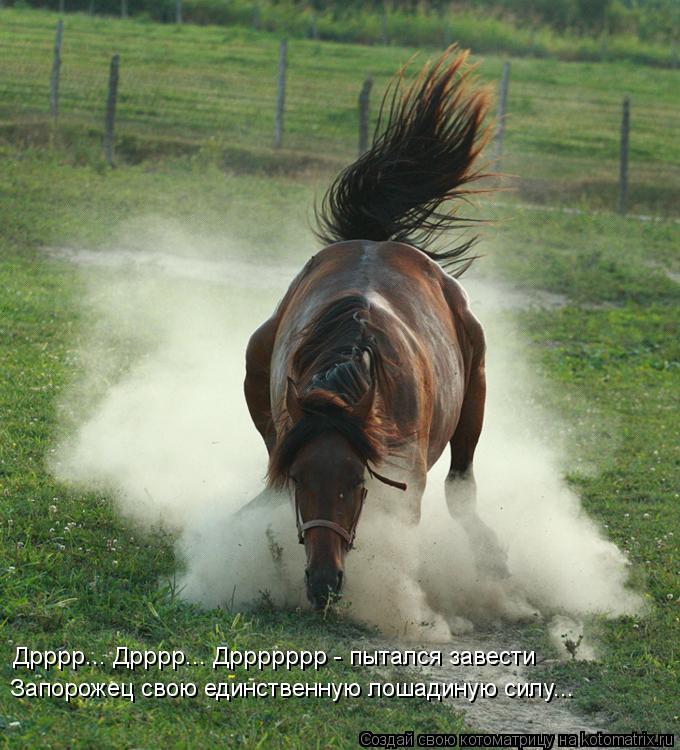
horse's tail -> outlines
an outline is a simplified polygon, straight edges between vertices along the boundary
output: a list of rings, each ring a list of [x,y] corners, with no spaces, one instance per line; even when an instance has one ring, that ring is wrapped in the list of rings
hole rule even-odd
[[[411,86],[402,94],[402,72],[392,82],[383,99],[372,145],[367,152],[337,176],[316,212],[318,225],[317,236],[326,243],[355,239],[379,241],[396,240],[414,244],[444,266],[457,266],[455,275],[460,275],[472,261],[463,257],[473,243],[474,238],[454,247],[436,252],[429,248],[437,233],[448,228],[467,226],[464,221],[441,207],[445,201],[474,192],[465,186],[484,175],[471,169],[486,140],[486,129],[481,125],[488,109],[488,93],[471,89],[465,73],[460,73],[468,54],[453,48],[449,49],[433,66],[426,65]]]

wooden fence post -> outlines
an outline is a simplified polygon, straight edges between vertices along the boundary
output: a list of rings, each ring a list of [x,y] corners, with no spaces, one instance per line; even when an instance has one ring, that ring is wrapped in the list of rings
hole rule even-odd
[[[104,157],[109,165],[113,167],[113,155],[114,133],[115,115],[119,73],[119,54],[114,54],[111,60],[110,67],[109,84],[106,111],[105,120],[104,145]]]
[[[500,162],[502,154],[505,119],[507,103],[507,97],[509,85],[510,63],[506,61],[503,66],[500,86],[497,119],[497,130],[495,138],[495,169],[500,171]]]
[[[128,16],[128,5],[127,0],[121,0],[121,18],[126,19]]]
[[[277,98],[275,124],[275,133],[274,148],[280,148],[282,144],[284,119],[285,97],[287,62],[287,42],[285,39],[280,42],[277,90]]]
[[[370,75],[364,82],[361,89],[358,100],[359,110],[359,135],[358,152],[359,156],[363,155],[368,149],[369,135],[369,106],[370,94],[372,87],[373,81]]]
[[[64,0],[59,0],[59,5],[58,9],[59,13],[63,15],[65,8],[65,4]]]
[[[316,13],[312,13],[311,20],[311,35],[312,39],[317,40],[319,39],[318,25]]]
[[[56,121],[58,114],[58,107],[59,85],[61,61],[61,51],[63,28],[63,20],[59,19],[56,26],[52,71],[50,81],[50,110],[53,121]]]
[[[181,25],[183,23],[182,12],[182,0],[176,0],[175,8],[176,12],[175,17],[175,21],[177,25]]]
[[[624,216],[627,209],[628,187],[628,156],[630,121],[630,102],[629,97],[625,97],[623,101],[621,127],[620,150],[619,188],[618,203],[618,212]]]

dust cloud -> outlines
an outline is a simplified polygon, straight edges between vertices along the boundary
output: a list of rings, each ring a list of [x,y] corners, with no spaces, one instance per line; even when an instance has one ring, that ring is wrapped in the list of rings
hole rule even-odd
[[[51,254],[77,263],[83,282],[82,325],[73,353],[80,374],[65,393],[60,411],[63,431],[50,463],[55,476],[73,485],[108,492],[123,514],[145,527],[161,525],[175,532],[183,597],[206,606],[246,607],[264,594],[281,606],[306,606],[303,581],[304,549],[297,542],[292,510],[286,496],[272,495],[253,508],[242,508],[263,490],[267,453],[248,416],[242,392],[244,352],[249,334],[269,315],[298,267],[313,250],[310,245],[285,252],[263,264],[248,243],[202,238],[150,221],[143,230],[122,231],[116,243],[98,250],[53,250]],[[338,608],[350,618],[377,626],[388,636],[443,642],[453,635],[504,622],[539,618],[547,621],[556,644],[583,634],[582,621],[594,612],[615,616],[640,610],[640,598],[627,587],[627,560],[582,511],[578,498],[564,483],[565,450],[560,436],[563,426],[535,403],[535,377],[523,362],[506,300],[518,301],[500,285],[472,277],[464,282],[488,337],[488,408],[475,466],[479,517],[494,531],[507,558],[509,577],[492,575],[480,563],[480,551],[446,508],[443,485],[448,463],[447,454],[430,474],[419,527],[405,527],[391,510],[400,499],[398,491],[372,484],[358,531],[356,548],[347,558],[345,595]],[[579,645],[579,656],[593,656],[591,644]]]

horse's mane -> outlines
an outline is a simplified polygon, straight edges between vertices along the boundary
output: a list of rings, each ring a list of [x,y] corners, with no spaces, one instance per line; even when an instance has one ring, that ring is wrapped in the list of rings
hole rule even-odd
[[[313,375],[312,387],[322,387],[337,393],[343,393],[348,397],[347,404],[356,403],[368,387],[368,378],[371,374],[371,365],[383,387],[389,385],[383,358],[377,343],[377,336],[384,331],[371,319],[369,302],[364,295],[351,293],[327,304],[299,334],[299,343],[292,360],[293,369],[300,379]]]
[[[377,335],[383,331],[370,317],[370,306],[366,298],[358,294],[350,294],[328,304],[298,335],[299,342],[292,359],[299,405],[303,415],[292,427],[280,425],[279,436],[271,452],[268,473],[268,485],[280,488],[286,484],[290,467],[301,449],[311,440],[326,432],[335,431],[344,437],[363,462],[378,463],[384,458],[392,437],[392,430],[382,417],[385,404],[389,403],[392,379],[388,370],[389,366],[379,348]],[[372,387],[383,408],[373,408],[364,419],[357,417],[352,409]]]

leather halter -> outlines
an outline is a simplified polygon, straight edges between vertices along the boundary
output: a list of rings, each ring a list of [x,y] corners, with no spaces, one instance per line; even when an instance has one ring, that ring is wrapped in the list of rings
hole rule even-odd
[[[298,499],[296,492],[294,501],[295,509],[295,516],[299,543],[304,545],[304,534],[308,529],[320,527],[329,528],[343,538],[347,544],[349,549],[353,549],[358,523],[361,515],[368,490],[363,486],[361,493],[361,497],[358,509],[348,530],[334,522],[326,519],[316,519],[306,522],[302,522]],[[366,468],[371,476],[388,485],[404,491],[407,489],[407,484],[391,480],[375,472],[368,465]]]
[[[298,534],[298,540],[300,544],[304,544],[304,532],[311,528],[320,527],[329,528],[343,538],[347,544],[349,549],[353,548],[358,523],[367,493],[367,489],[363,487],[361,493],[361,497],[358,509],[348,530],[336,523],[326,519],[316,519],[302,523],[297,494],[295,494],[295,511],[296,523]]]

